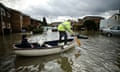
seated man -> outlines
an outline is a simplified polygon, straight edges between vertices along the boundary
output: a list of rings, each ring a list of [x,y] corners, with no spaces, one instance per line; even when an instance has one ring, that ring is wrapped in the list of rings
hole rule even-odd
[[[33,48],[33,45],[29,43],[27,39],[27,35],[23,35],[22,37],[21,46],[24,48]]]

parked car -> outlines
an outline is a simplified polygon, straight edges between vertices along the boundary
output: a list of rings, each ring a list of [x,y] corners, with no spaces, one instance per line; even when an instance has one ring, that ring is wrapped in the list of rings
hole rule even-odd
[[[115,25],[117,26],[112,26],[111,28],[103,29],[102,32],[104,34],[110,37],[110,36],[117,35],[115,36],[120,36],[120,25]]]

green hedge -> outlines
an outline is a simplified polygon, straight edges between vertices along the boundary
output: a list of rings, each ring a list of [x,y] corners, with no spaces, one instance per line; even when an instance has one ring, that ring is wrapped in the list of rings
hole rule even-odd
[[[33,34],[42,34],[43,32],[43,28],[38,28],[40,29],[34,29],[32,30]]]

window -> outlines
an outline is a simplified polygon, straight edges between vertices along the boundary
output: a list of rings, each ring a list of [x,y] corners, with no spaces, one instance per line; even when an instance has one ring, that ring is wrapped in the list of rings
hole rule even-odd
[[[114,26],[110,29],[115,30],[120,30],[120,26]]]
[[[2,22],[2,28],[6,28],[5,23],[6,22]]]
[[[5,11],[2,7],[1,10],[1,15],[6,16]]]
[[[118,30],[120,30],[120,26],[118,26]]]
[[[115,14],[115,20],[117,20],[117,16]]]
[[[7,25],[7,28],[11,28],[11,26],[9,22]]]
[[[110,29],[115,30],[119,29],[118,28],[117,26],[114,26]]]
[[[9,19],[10,17],[10,13],[7,12],[7,15]]]

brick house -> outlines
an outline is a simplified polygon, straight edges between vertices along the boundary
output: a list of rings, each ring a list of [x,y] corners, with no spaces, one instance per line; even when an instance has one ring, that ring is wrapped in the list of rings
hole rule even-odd
[[[22,28],[23,20],[23,16],[21,12],[11,9],[9,9],[9,10],[11,14],[11,20],[12,32],[21,32]]]
[[[30,16],[24,14],[23,16],[23,20],[22,29],[24,29],[28,31],[29,28],[27,27],[31,24],[31,20]]]
[[[2,4],[0,2],[0,34],[9,34],[10,33],[12,29],[11,28],[11,15],[7,7],[6,7]]]

